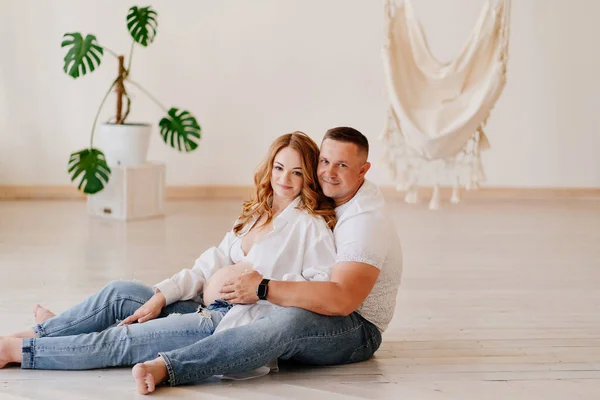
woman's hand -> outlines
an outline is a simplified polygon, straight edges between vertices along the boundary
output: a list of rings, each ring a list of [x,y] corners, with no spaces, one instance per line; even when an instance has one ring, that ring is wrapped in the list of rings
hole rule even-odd
[[[162,309],[166,304],[166,299],[164,295],[159,291],[150,299],[143,305],[136,310],[133,314],[122,321],[118,326],[121,326],[131,324],[135,322],[142,323],[156,318],[160,314]]]
[[[224,284],[221,290],[221,299],[225,300],[233,304],[255,304],[259,299],[256,293],[257,288],[264,277],[259,272],[252,270],[253,271],[246,272],[239,275],[234,279],[230,280]]]

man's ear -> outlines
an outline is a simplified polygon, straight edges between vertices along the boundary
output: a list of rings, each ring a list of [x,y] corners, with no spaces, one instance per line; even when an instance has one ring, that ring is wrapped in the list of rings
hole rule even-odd
[[[365,162],[361,168],[359,172],[361,178],[363,178],[370,168],[371,167],[371,163],[369,162]]]

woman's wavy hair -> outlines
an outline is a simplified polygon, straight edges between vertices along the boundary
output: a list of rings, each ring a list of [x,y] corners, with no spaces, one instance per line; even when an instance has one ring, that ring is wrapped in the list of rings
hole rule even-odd
[[[311,216],[322,216],[332,230],[336,223],[335,204],[333,200],[324,195],[319,183],[317,175],[317,169],[319,158],[319,147],[309,136],[302,132],[297,131],[292,133],[282,135],[272,143],[267,156],[257,169],[254,176],[255,192],[254,198],[244,203],[241,214],[233,230],[236,235],[256,216],[267,214],[267,224],[273,219],[272,205],[273,189],[271,185],[271,179],[274,161],[277,154],[284,148],[289,147],[297,151],[300,155],[303,178],[303,187],[300,194],[301,200],[299,207],[306,210]]]

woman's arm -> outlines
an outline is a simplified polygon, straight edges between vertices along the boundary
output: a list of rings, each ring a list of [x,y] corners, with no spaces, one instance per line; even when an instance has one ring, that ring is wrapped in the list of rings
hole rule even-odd
[[[216,270],[233,263],[229,256],[229,250],[232,243],[235,239],[235,235],[231,230],[225,236],[218,247],[212,247],[205,251],[196,261],[193,268],[182,270],[171,277],[155,285],[154,288],[156,292],[160,291],[164,295],[167,305],[180,300],[186,300],[194,298],[202,291],[204,284]]]
[[[119,326],[135,323],[142,323],[156,318],[160,313],[163,307],[179,300],[186,300],[196,297],[203,288],[204,284],[216,269],[228,265],[232,263],[229,257],[229,250],[232,241],[235,237],[233,232],[228,232],[218,247],[212,247],[205,251],[196,261],[193,269],[185,269],[174,275],[170,278],[159,283],[153,287],[155,293],[149,300],[136,310],[133,314],[122,321]]]

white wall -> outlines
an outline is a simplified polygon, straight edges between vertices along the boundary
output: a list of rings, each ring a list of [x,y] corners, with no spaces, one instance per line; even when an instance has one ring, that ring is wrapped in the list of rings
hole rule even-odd
[[[385,169],[377,160],[383,147],[377,139],[383,125],[386,102],[381,59],[383,24],[383,0],[177,0],[155,0],[150,3],[159,13],[159,35],[148,49],[135,48],[132,75],[165,104],[187,108],[195,112],[205,132],[198,151],[183,155],[163,145],[156,129],[149,157],[168,162],[168,184],[250,184],[253,170],[274,137],[299,128],[318,140],[327,128],[340,125],[352,125],[367,135],[373,145],[371,178],[382,184],[391,183]],[[483,155],[489,186],[600,186],[600,109],[600,47],[599,0],[513,0],[511,42],[508,84],[487,126],[492,149]],[[75,82],[62,71],[64,51],[60,46],[62,34],[74,31],[96,34],[102,44],[125,54],[131,43],[124,23],[128,8],[136,2],[119,0],[86,1],[78,0],[2,0],[0,31],[0,184],[69,185],[66,169],[69,153],[88,145],[90,127],[98,105],[116,70],[116,62],[106,55],[100,70]],[[458,51],[478,16],[483,0],[412,0],[428,35],[432,51],[441,59],[450,58]],[[130,120],[158,122],[163,113],[138,91]],[[101,116],[106,120],[113,114],[111,101]]]

